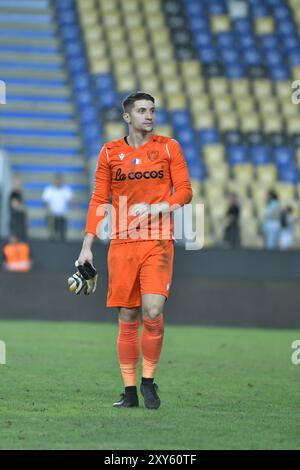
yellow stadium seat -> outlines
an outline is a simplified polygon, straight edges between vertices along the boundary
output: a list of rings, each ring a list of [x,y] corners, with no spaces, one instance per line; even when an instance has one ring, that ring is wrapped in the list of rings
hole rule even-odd
[[[106,48],[105,43],[101,42],[103,43],[98,44],[92,43],[88,45],[87,52],[89,58],[92,62],[95,59],[102,58],[107,56],[107,52]]]
[[[175,94],[170,94],[166,95],[166,97],[167,109],[170,111],[174,111],[184,109],[186,108],[186,97],[184,94],[180,93],[173,93]]]
[[[272,96],[272,83],[270,80],[266,79],[257,79],[253,80],[253,88],[254,94],[257,98],[262,99]]]
[[[163,47],[157,48],[154,49],[154,55],[157,61],[161,62],[162,61],[169,61],[173,59],[173,47],[170,45],[172,44],[168,44]]]
[[[181,93],[182,91],[182,84],[181,79],[177,76],[178,77],[175,76],[171,77],[162,77],[162,80],[163,90],[166,94],[170,94]]]
[[[205,89],[205,82],[203,78],[199,77],[192,77],[184,79],[186,91],[192,100],[192,103],[196,98],[197,100],[197,95],[204,93]]]
[[[163,27],[153,31],[151,35],[150,33],[150,40],[155,47],[162,46],[160,47],[164,47],[164,45],[169,43],[170,39],[170,35],[169,30],[165,27]]]
[[[280,104],[280,108],[281,112],[285,117],[289,117],[293,116],[293,117],[298,119],[300,117],[299,112],[300,112],[300,108],[299,105],[294,104],[290,101],[288,100],[282,100]]]
[[[148,15],[145,17],[147,25],[150,30],[156,30],[161,28],[165,26],[164,21],[164,14],[159,11],[157,12],[153,12],[152,14]]]
[[[274,113],[274,114],[278,113],[279,107],[278,108],[278,103],[276,99],[272,97],[269,97],[269,98],[265,100],[261,100],[258,102],[259,108],[261,114],[270,114]]]
[[[300,134],[300,118],[299,114],[298,116],[294,115],[296,116],[290,116],[286,118],[286,126],[288,134]]]
[[[210,110],[211,108],[211,102],[210,98],[208,94],[206,94],[200,95],[202,94],[195,96],[195,98],[191,100],[191,108],[192,112],[196,114],[203,111]]]
[[[252,199],[248,198],[240,202],[241,216],[242,221],[253,218],[254,216],[254,208]]]
[[[234,166],[233,169],[233,173],[236,179],[242,182],[247,185],[248,185],[252,182],[254,173],[252,164],[245,163],[247,164],[239,164]]]
[[[140,12],[138,11],[134,12],[136,13],[132,13],[125,15],[124,16],[124,23],[127,29],[142,27],[144,21],[142,16]]]
[[[159,125],[155,127],[155,134],[167,136],[173,138],[174,136],[173,129],[171,125],[166,124],[164,125]]]
[[[292,75],[292,79],[295,80],[299,80],[300,74],[300,66],[298,65],[294,65],[296,66],[291,67]],[[290,86],[291,88],[291,84],[290,82]]]
[[[255,31],[257,35],[272,34],[274,31],[274,21],[272,17],[257,17],[255,23]]]
[[[193,194],[193,199],[197,199],[201,197],[202,191],[202,183],[199,181],[193,178],[191,178],[191,183]]]
[[[83,31],[84,39],[86,43],[100,43],[100,41],[103,41],[103,31],[101,27],[97,24],[88,28]]]
[[[226,32],[230,30],[230,19],[228,16],[224,15],[214,15],[210,17],[211,21],[211,29],[213,33],[217,33]]]
[[[121,23],[121,16],[117,9],[116,11],[108,12],[104,15],[102,16],[102,20],[104,25],[107,29],[120,27]]]
[[[77,8],[80,13],[85,12],[83,11],[94,9],[96,5],[94,0],[88,0],[82,1],[77,0],[76,3]]]
[[[279,114],[264,114],[262,117],[263,129],[266,133],[281,132],[283,129],[283,123],[282,116]]]
[[[229,167],[227,163],[221,163],[216,166],[211,166],[207,167],[207,169],[210,179],[211,179],[221,184],[221,182],[224,186],[229,177]]]
[[[275,186],[274,186],[276,191],[277,191],[280,201],[281,204],[288,204],[292,202],[294,200],[295,196],[295,189],[293,184],[282,182],[277,182]]]
[[[117,91],[121,93],[128,92],[130,92],[137,89],[137,82],[136,75],[134,74],[129,74],[127,75],[121,74],[116,77],[116,79]]]
[[[133,45],[132,46],[132,55],[135,60],[135,61],[150,60],[151,54],[151,52],[149,44],[145,43],[140,45],[139,44]]]
[[[193,119],[195,128],[200,130],[201,129],[205,129],[214,127],[215,123],[214,114],[210,111],[206,111],[208,112],[193,115]]]
[[[190,79],[194,79],[200,77],[201,75],[201,66],[199,61],[197,60],[188,60],[180,62],[180,66],[182,75],[185,81],[190,81]]]
[[[132,59],[129,58],[125,59],[115,61],[113,65],[114,65],[114,71],[117,76],[121,75],[125,75],[132,74],[134,69],[134,67]]]
[[[231,131],[233,130],[237,130],[238,128],[238,121],[237,116],[235,112],[229,112],[218,116],[218,121],[220,130],[223,132]]]
[[[139,2],[136,0],[127,0],[119,3],[124,13],[132,15],[130,14],[132,14],[139,10]]]
[[[154,94],[158,92],[160,89],[160,83],[158,77],[155,75],[149,75],[148,77],[144,77],[140,78],[140,86],[142,90],[147,90],[150,94]]]
[[[252,96],[247,96],[243,97],[236,97],[235,101],[235,105],[238,113],[240,115],[248,114],[253,112],[255,108],[255,104],[254,100]]]
[[[134,44],[138,43],[143,43],[147,42],[146,30],[142,27],[136,27],[138,28],[134,28],[128,29],[128,34],[129,42]]]
[[[268,164],[264,165],[258,165],[256,168],[256,173],[258,181],[263,185],[270,188],[274,185],[277,179],[277,171],[275,165],[271,164]]]
[[[220,144],[207,144],[203,146],[203,155],[206,165],[211,166],[216,166],[225,161],[225,149],[224,145]]]
[[[153,61],[149,60],[151,61],[139,62],[141,61],[136,62],[135,67],[136,65],[136,72],[138,76],[138,77],[142,78],[143,77],[147,78],[151,76],[151,75],[155,75],[155,66],[154,61]]]
[[[161,11],[161,5],[160,0],[151,0],[151,2],[147,1],[146,2],[142,1],[141,4],[144,10],[147,15],[152,15]]]
[[[218,96],[220,97],[215,97],[213,101],[213,107],[216,112],[217,115],[221,115],[225,113],[231,113],[233,110],[233,106],[232,97],[230,96]]]
[[[249,193],[248,187],[244,185],[241,181],[234,179],[229,179],[226,183],[226,188],[227,192],[236,194],[238,197],[239,201],[243,201],[243,200],[248,198],[248,191]]]
[[[112,59],[115,60],[120,60],[127,59],[129,56],[129,49],[127,44],[125,43],[117,43],[110,47],[110,54]]]
[[[82,26],[83,30],[88,29],[89,27],[97,25],[98,21],[98,17],[96,11],[97,10],[90,10],[85,12],[80,15],[80,22]]]
[[[178,71],[177,64],[173,59],[172,61],[162,62],[159,63],[159,73],[162,78],[167,78],[165,79],[176,77],[179,75]]]
[[[119,28],[113,29],[107,29],[106,32],[107,43],[109,47],[110,49],[110,47],[115,45],[115,43],[126,43],[127,39],[126,38],[126,31],[124,27],[120,26]]]
[[[204,194],[206,198],[210,201],[213,201],[221,198],[225,196],[224,193],[224,187],[221,183],[217,184],[215,180],[207,178],[204,183]]]
[[[103,15],[104,14],[108,14],[108,13],[117,11],[119,7],[117,0],[99,0],[97,2],[99,8]]]
[[[275,88],[276,96],[281,99],[284,100],[291,101],[291,92],[292,94],[291,82],[288,80],[282,80],[284,81],[279,81],[275,82]]]
[[[105,134],[107,141],[119,139],[121,137],[119,136],[125,135],[126,131],[126,129],[125,124],[121,123],[109,123],[105,125]]]
[[[236,97],[244,98],[246,99],[250,94],[250,87],[248,79],[234,79],[229,81],[232,94]]]
[[[219,97],[223,97],[227,95],[228,91],[228,87],[227,80],[224,78],[218,77],[214,77],[209,79],[208,80],[208,87],[211,95],[214,96]]]
[[[258,114],[255,112],[251,112],[253,113],[246,114],[242,116],[241,115],[240,129],[244,132],[252,132],[259,131],[261,126],[260,120]]]
[[[90,65],[91,73],[94,74],[99,74],[106,73],[111,71],[111,67],[110,62],[108,58],[101,58],[103,59],[98,59],[91,63]]]

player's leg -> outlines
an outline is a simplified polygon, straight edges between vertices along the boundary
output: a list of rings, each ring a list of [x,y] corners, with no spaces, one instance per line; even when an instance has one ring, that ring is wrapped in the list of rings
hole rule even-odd
[[[141,392],[144,397],[146,407],[155,409],[160,406],[160,400],[157,391],[157,386],[154,382],[155,371],[160,358],[162,348],[164,332],[164,326],[163,311],[166,298],[164,295],[150,293],[142,295],[143,328],[142,331],[141,344],[143,356],[143,368],[141,388]]]
[[[131,407],[138,406],[138,400],[136,384],[137,382],[137,370],[140,354],[138,333],[141,315],[141,308],[131,308],[119,307],[119,332],[117,344],[119,361],[122,378],[124,383],[125,393],[121,394],[121,400],[113,404],[114,407]]]

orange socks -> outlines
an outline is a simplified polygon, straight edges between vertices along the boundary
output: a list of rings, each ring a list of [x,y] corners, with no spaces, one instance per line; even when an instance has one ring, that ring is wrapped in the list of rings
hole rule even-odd
[[[138,333],[140,321],[130,322],[125,322],[119,319],[119,332],[117,344],[120,367],[123,380],[125,387],[136,386],[137,380],[137,368],[139,360],[140,351]],[[164,331],[164,325],[163,314],[162,314],[153,320],[147,317],[143,317],[143,326],[141,338],[141,344],[143,355],[143,372],[142,376],[145,378],[154,378],[155,370],[159,360],[162,347]]]
[[[164,326],[163,313],[153,320],[149,318],[144,316],[143,321],[143,327],[142,331],[141,344],[143,355],[143,372],[142,376],[145,378],[154,378],[155,370],[159,360],[162,347],[164,331]]]
[[[118,353],[121,372],[125,387],[132,386],[136,386],[137,378],[137,367],[140,353],[139,348],[138,331],[140,323],[140,320],[130,323],[119,320],[119,333],[117,345],[118,347]]]

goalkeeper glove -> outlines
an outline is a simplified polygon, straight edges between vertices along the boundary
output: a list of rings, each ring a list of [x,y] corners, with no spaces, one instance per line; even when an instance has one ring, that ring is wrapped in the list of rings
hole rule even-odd
[[[97,279],[98,277],[96,269],[88,262],[86,262],[82,265],[79,265],[78,261],[76,261],[74,266],[78,268],[78,271],[69,278],[68,279],[68,283],[70,292],[74,292],[76,295],[80,294],[83,289],[85,295],[89,295],[95,292],[97,284]]]

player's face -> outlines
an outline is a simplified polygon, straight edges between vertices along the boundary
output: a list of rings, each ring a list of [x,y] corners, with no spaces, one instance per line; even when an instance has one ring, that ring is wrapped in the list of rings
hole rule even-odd
[[[130,112],[131,113],[126,113],[128,117],[128,120],[125,120],[131,125],[134,130],[146,132],[152,132],[153,130],[155,119],[155,107],[153,102],[149,100],[140,100],[135,102]]]

